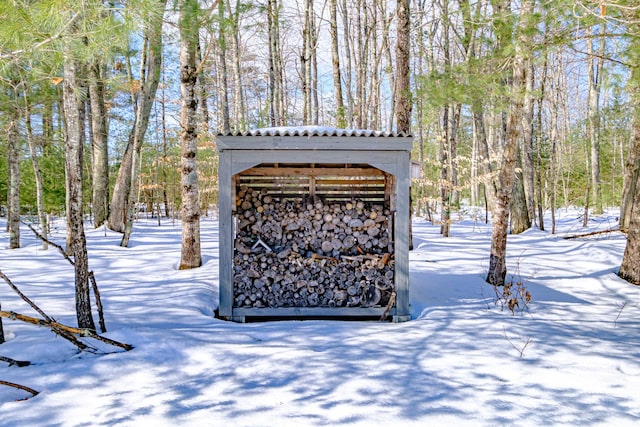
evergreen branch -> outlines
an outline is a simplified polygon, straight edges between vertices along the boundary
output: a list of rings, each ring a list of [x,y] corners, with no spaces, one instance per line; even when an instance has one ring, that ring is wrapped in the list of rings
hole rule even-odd
[[[75,13],[67,23],[56,33],[32,46],[30,49],[21,49],[4,53],[0,53],[0,59],[9,59],[13,61],[17,60],[19,56],[25,53],[29,50],[37,50],[45,45],[50,43],[63,37],[64,34],[67,30],[70,27],[78,20],[81,15],[80,13]]]

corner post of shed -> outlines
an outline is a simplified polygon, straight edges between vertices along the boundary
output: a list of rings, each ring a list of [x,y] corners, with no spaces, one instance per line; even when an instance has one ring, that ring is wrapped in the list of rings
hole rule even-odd
[[[220,284],[219,289],[220,294],[219,301],[219,316],[225,318],[231,318],[232,314],[233,300],[233,241],[232,188],[232,151],[219,149],[219,247],[226,250],[219,250],[219,280]]]
[[[410,152],[404,151],[396,153],[396,158],[397,162],[395,180],[397,198],[396,199],[396,213],[394,233],[395,253],[396,265],[397,265],[395,282],[396,288],[396,313],[392,320],[395,322],[402,322],[410,320],[409,279],[409,235],[410,231],[409,222],[411,221],[410,214],[409,198],[410,186]]]

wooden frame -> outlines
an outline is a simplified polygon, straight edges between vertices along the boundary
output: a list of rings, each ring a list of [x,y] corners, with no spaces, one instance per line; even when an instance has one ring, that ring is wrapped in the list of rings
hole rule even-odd
[[[373,133],[369,131],[349,131],[319,132],[309,128],[276,128],[272,131],[255,131],[246,135],[223,134],[217,135],[217,147],[220,155],[219,170],[219,252],[220,296],[219,317],[242,322],[248,317],[380,317],[386,308],[339,307],[289,308],[233,308],[233,255],[234,251],[233,214],[235,207],[235,183],[241,173],[267,177],[311,175],[316,176],[391,176],[384,195],[390,198],[394,215],[393,219],[396,299],[391,314],[394,322],[410,321],[408,260],[409,244],[409,229],[410,153],[412,146],[412,136]],[[358,165],[350,169],[348,165]],[[332,165],[323,167],[317,165]]]

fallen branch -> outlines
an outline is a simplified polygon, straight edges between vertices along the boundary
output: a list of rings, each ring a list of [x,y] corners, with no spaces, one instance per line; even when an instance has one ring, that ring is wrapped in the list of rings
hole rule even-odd
[[[72,327],[60,323],[52,320],[48,320],[40,319],[14,312],[0,311],[0,318],[7,318],[13,320],[18,320],[36,325],[50,328],[55,333],[61,335],[61,332],[67,335],[71,335],[75,341],[86,347],[92,348],[78,340],[75,336],[92,338],[110,345],[120,347],[128,351],[132,350],[134,348],[132,345],[119,342],[99,335],[92,330]]]
[[[16,366],[20,367],[29,366],[31,362],[27,361],[19,361],[8,357],[2,356],[0,354],[0,361],[5,362],[9,364],[9,366]]]
[[[101,301],[100,293],[97,285],[95,277],[93,271],[89,271],[89,277],[92,287],[96,301],[97,311],[98,309],[99,322],[101,333],[107,332],[106,326],[104,318],[103,307]]]
[[[43,317],[45,322],[55,322],[55,320],[49,316],[19,290],[5,274],[0,271],[0,276],[15,292],[37,312]],[[59,330],[55,328],[52,328],[53,332],[57,334],[63,338],[68,340],[76,346],[82,351],[96,351],[98,350],[87,345],[80,341],[74,336],[63,330]]]
[[[88,275],[92,285],[92,287],[96,301],[97,311],[98,309],[99,322],[102,334],[103,333],[107,332],[106,325],[104,320],[103,307],[101,301],[100,295],[96,281],[93,271],[89,271]],[[36,237],[43,241],[53,246],[58,249],[63,256],[71,265],[75,267],[75,261],[68,255],[63,247],[51,241],[37,231],[31,224],[20,221],[25,225],[34,233]]]
[[[518,333],[518,337],[523,344],[522,346],[517,346],[507,335],[507,333],[506,328],[503,328],[504,335],[505,339],[509,342],[514,349],[519,352],[520,359],[521,358],[522,358],[527,347],[531,344],[532,340],[531,336],[527,338],[526,341],[522,339],[521,335],[519,334]]]
[[[606,234],[618,231],[624,232],[618,227],[617,227],[609,229],[594,231],[585,233],[569,235],[562,238],[567,239],[574,239],[592,236],[602,234]]]
[[[21,221],[25,225],[34,233],[36,237],[45,242],[53,246],[58,249],[63,256],[71,265],[75,266],[75,262],[68,255],[63,247],[56,243],[51,241],[39,233],[31,224]]]
[[[0,270],[0,278],[1,278],[28,304],[46,320],[49,321],[53,320],[45,313],[34,303],[19,290],[15,284]]]
[[[19,389],[27,392],[32,394],[32,398],[33,397],[39,394],[39,392],[29,387],[14,383],[2,380],[0,380],[0,385],[3,385]],[[26,400],[29,398],[24,398],[26,399],[18,399],[21,400]]]

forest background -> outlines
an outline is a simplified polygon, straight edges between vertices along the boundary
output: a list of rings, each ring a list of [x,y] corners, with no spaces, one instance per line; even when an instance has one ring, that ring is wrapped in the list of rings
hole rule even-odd
[[[602,213],[604,206],[621,206],[620,229],[629,229],[640,166],[640,116],[639,107],[640,7],[634,1],[538,0],[416,0],[382,1],[345,0],[251,1],[143,0],[121,1],[9,0],[0,4],[0,158],[0,205],[9,217],[10,247],[19,247],[19,216],[39,224],[46,237],[47,215],[68,215],[67,246],[76,259],[86,252],[82,227],[84,220],[123,233],[122,245],[126,245],[135,213],[142,210],[183,222],[183,250],[181,268],[197,267],[201,260],[197,244],[185,249],[186,242],[199,241],[198,217],[215,213],[217,198],[216,133],[241,132],[260,127],[317,125],[414,134],[413,159],[419,168],[412,186],[413,213],[440,222],[442,236],[449,236],[453,213],[463,205],[482,206],[493,212],[494,239],[488,282],[504,283],[507,223],[512,234],[534,227],[555,229],[554,209],[560,206],[583,206],[585,225],[589,215]],[[551,224],[543,224],[543,213],[551,210]],[[628,277],[640,277],[636,267],[628,268]],[[92,327],[88,318],[78,322]]]

